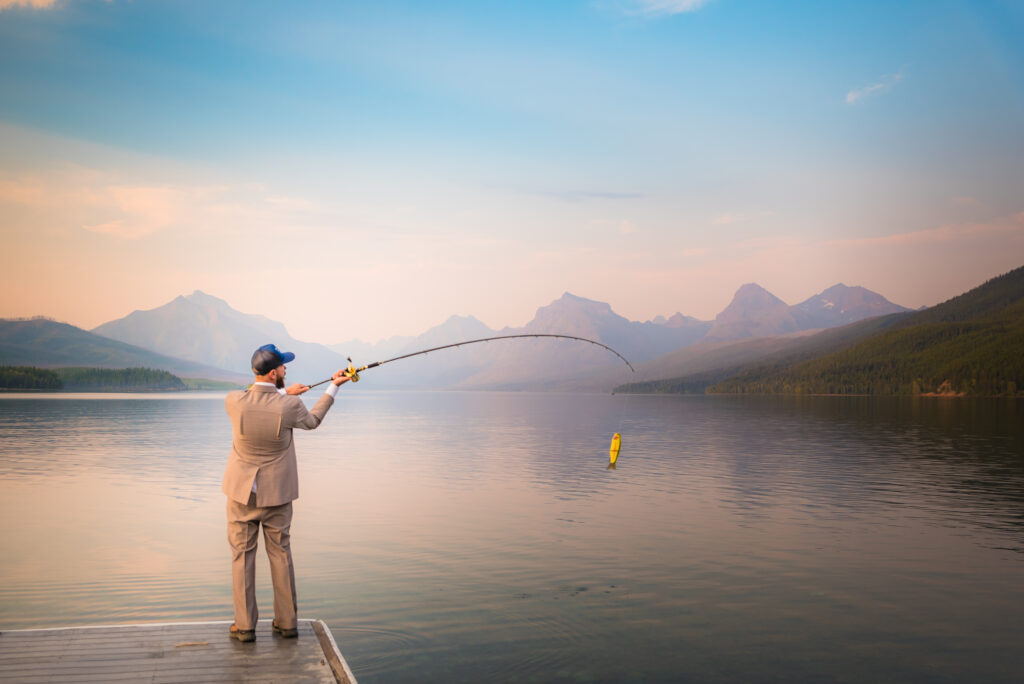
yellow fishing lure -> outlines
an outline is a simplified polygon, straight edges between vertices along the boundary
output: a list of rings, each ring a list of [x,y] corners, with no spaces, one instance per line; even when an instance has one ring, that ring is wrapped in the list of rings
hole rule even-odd
[[[611,466],[615,464],[620,450],[621,442],[621,436],[618,432],[613,435],[611,442],[609,452],[610,462]]]

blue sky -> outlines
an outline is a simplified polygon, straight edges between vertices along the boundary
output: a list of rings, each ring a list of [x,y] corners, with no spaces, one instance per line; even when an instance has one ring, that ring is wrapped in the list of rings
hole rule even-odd
[[[493,327],[526,323],[535,309],[568,291],[603,301],[633,320],[676,312],[711,319],[744,282],[757,282],[793,304],[837,282],[863,285],[907,306],[931,305],[1024,262],[1024,8],[1021,2],[788,2],[595,0],[584,2],[319,3],[0,0],[0,224],[14,264],[4,275],[1,316],[45,314],[88,327],[202,288],[241,309],[281,320],[298,337],[326,342],[420,332],[454,313],[475,315]],[[324,315],[325,303],[359,302],[358,314]]]

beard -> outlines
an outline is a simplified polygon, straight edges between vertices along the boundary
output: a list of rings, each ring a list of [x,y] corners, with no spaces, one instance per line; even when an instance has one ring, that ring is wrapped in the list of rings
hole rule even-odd
[[[277,376],[275,382],[276,388],[281,389],[283,389],[285,386],[284,382],[284,378],[280,376]]]

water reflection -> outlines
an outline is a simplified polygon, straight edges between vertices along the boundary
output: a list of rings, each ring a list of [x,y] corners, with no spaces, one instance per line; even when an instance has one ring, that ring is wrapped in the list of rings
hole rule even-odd
[[[292,531],[302,613],[327,619],[361,681],[472,681],[530,679],[541,681],[956,680],[1012,681],[1024,667],[1014,628],[1024,616],[1024,417],[1021,402],[812,398],[651,397],[462,393],[380,393],[346,390],[319,430],[297,435],[301,490]],[[221,397],[0,397],[0,513],[6,521],[0,564],[0,628],[183,619],[225,619],[230,613],[229,565],[219,484],[231,436]],[[629,447],[610,469],[608,439],[617,430]],[[271,609],[265,559],[258,568],[260,605]]]

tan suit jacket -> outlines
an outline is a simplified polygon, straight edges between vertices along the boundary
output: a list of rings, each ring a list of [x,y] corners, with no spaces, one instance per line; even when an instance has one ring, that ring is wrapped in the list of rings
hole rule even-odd
[[[296,457],[292,434],[293,428],[315,429],[335,401],[332,396],[324,394],[310,412],[298,396],[282,395],[273,387],[265,385],[253,385],[249,390],[229,392],[224,403],[233,425],[233,444],[223,479],[222,490],[231,499],[243,504],[248,502],[255,481],[257,486],[256,503],[258,507],[278,506],[298,498],[298,481]]]

